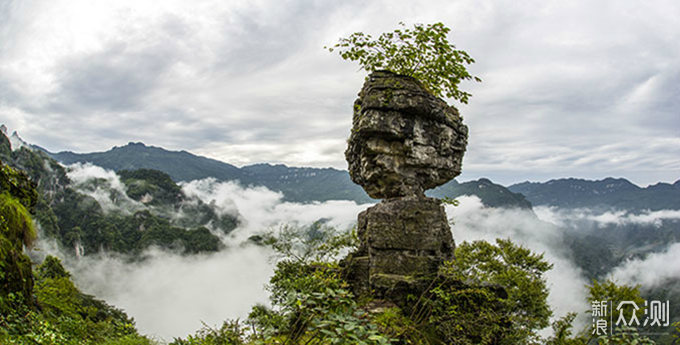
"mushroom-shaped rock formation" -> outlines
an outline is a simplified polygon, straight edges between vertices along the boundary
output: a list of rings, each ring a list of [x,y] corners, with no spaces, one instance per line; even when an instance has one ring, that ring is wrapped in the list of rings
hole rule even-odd
[[[363,187],[371,197],[386,199],[358,215],[358,230],[361,246],[345,260],[348,270],[348,280],[357,295],[371,294],[380,299],[385,299],[403,306],[407,304],[407,295],[424,291],[442,262],[453,259],[455,245],[444,209],[439,200],[424,196],[426,190],[443,184],[460,174],[463,155],[467,145],[467,127],[463,125],[458,111],[430,93],[416,79],[384,71],[378,71],[371,74],[364,85],[354,106],[353,128],[345,154],[352,180]]]
[[[362,186],[372,198],[388,198],[415,195],[422,196],[425,190],[442,185],[460,174],[462,159],[467,143],[467,127],[463,125],[457,109],[431,94],[414,78],[395,74],[387,71],[378,71],[371,74],[364,85],[354,105],[353,128],[345,154],[348,162],[350,175],[353,181]]]

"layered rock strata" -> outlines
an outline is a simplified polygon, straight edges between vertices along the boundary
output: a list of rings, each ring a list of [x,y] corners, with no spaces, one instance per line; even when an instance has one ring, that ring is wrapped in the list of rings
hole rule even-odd
[[[379,199],[415,195],[423,196],[424,191],[444,184],[460,174],[463,156],[467,143],[467,127],[463,125],[457,109],[446,104],[443,100],[432,95],[414,78],[398,75],[385,71],[377,71],[370,75],[354,104],[353,127],[345,154],[352,180],[363,187],[372,198]]]
[[[443,261],[453,259],[454,242],[444,209],[439,200],[424,196],[426,190],[444,184],[459,174],[467,142],[467,127],[463,124],[457,110],[431,94],[415,79],[385,71],[378,71],[371,74],[364,85],[354,106],[353,128],[345,154],[352,180],[363,187],[371,197],[386,199],[358,215],[358,234],[361,241],[360,248],[347,258],[348,278],[356,294],[386,299],[401,305],[406,302],[406,296],[424,290]]]

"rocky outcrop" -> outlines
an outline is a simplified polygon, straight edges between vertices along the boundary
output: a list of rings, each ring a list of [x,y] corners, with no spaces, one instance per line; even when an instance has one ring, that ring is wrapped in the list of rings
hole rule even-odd
[[[463,124],[457,110],[431,94],[415,79],[385,71],[377,71],[370,75],[354,104],[353,126],[345,155],[348,162],[350,175],[353,181],[362,186],[371,197],[378,199],[414,195],[422,196],[425,190],[440,186],[460,174],[463,156],[467,143],[467,127]]]
[[[379,298],[385,298],[400,304],[408,293],[421,290],[426,287],[441,263],[445,260],[453,260],[454,242],[445,212],[438,199],[414,196],[387,199],[359,214],[357,230],[361,242],[359,249],[351,255],[350,283],[358,295],[365,295],[372,292]]]
[[[457,110],[431,94],[415,79],[385,71],[378,71],[370,75],[355,102],[352,132],[345,152],[352,180],[363,187],[371,197],[386,199],[361,213],[358,220],[358,234],[361,242],[360,248],[345,260],[348,270],[348,279],[357,295],[370,294],[374,297],[387,300],[403,306],[408,296],[425,290],[442,261],[453,259],[455,245],[444,209],[439,200],[424,196],[425,190],[444,184],[459,174],[467,142],[467,127],[463,124]]]

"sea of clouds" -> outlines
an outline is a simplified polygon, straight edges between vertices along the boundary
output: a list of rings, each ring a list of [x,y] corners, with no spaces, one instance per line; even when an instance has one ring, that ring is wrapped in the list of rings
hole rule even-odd
[[[218,327],[225,319],[244,318],[255,303],[267,303],[268,295],[264,287],[274,270],[273,252],[268,248],[255,245],[247,241],[249,237],[278,229],[283,225],[308,226],[321,219],[339,230],[348,230],[355,226],[357,215],[372,204],[359,205],[351,201],[329,201],[304,204],[285,202],[282,194],[262,187],[246,187],[234,182],[220,182],[213,179],[203,179],[180,184],[186,195],[214,206],[218,212],[237,215],[241,221],[239,227],[222,238],[227,248],[216,253],[187,256],[154,248],[145,251],[143,260],[132,262],[118,255],[107,253],[77,258],[64,254],[53,242],[43,241],[40,245],[44,252],[60,255],[82,290],[124,310],[135,319],[141,332],[168,341],[194,332],[205,324]],[[587,283],[579,269],[572,263],[563,243],[564,229],[571,219],[588,218],[595,222],[644,222],[653,224],[661,219],[680,217],[677,211],[660,211],[637,215],[615,212],[605,215],[591,215],[582,211],[565,211],[552,208],[537,208],[533,210],[486,208],[476,196],[461,196],[459,206],[446,205],[456,243],[478,240],[493,241],[497,238],[509,238],[543,255],[555,266],[545,275],[550,290],[549,301],[557,319],[569,312],[584,312],[590,308],[586,301]],[[644,259],[627,262],[613,271],[612,276],[620,281],[651,286],[673,277],[680,277],[678,265],[661,265],[680,257],[680,244],[674,244],[666,252],[649,255]],[[109,187],[123,193],[112,193],[91,188],[83,188],[82,192],[92,196],[106,209],[133,212],[145,206],[125,196],[124,187],[115,173],[90,165],[71,165],[68,175],[78,187],[92,178],[104,179]],[[576,326],[585,323],[583,315]]]

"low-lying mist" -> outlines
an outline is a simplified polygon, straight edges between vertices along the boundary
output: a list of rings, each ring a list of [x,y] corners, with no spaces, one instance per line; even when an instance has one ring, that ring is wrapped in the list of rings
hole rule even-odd
[[[187,255],[152,247],[143,253],[141,260],[132,261],[128,258],[114,253],[103,253],[76,258],[60,250],[53,241],[43,240],[38,245],[43,251],[61,257],[67,269],[71,271],[77,285],[86,293],[91,294],[125,311],[134,318],[140,331],[166,341],[195,332],[203,323],[218,327],[225,319],[246,317],[252,306],[258,303],[267,303],[268,295],[264,288],[273,272],[273,253],[270,249],[252,244],[246,240],[251,236],[278,229],[283,225],[308,226],[321,219],[325,220],[325,225],[348,231],[356,221],[357,214],[370,205],[359,205],[350,201],[329,201],[321,203],[302,204],[282,202],[283,195],[261,187],[243,187],[233,182],[218,182],[213,179],[205,179],[180,184],[188,198],[198,198],[220,213],[227,213],[239,216],[240,226],[227,235],[221,236],[227,248],[213,254]],[[92,165],[70,165],[69,175],[78,191],[94,197],[105,210],[131,214],[146,206],[125,196],[125,188],[115,173]],[[95,177],[99,183],[92,183]]]
[[[267,303],[268,294],[264,288],[273,272],[272,250],[248,242],[251,236],[278,229],[283,225],[307,226],[323,218],[326,225],[347,231],[356,224],[357,214],[371,205],[359,205],[350,201],[331,201],[306,204],[283,202],[281,194],[262,187],[245,187],[233,182],[218,182],[214,178],[181,183],[182,191],[190,198],[197,198],[214,208],[218,213],[238,215],[240,224],[233,232],[220,236],[227,246],[222,251],[210,254],[186,255],[156,248],[147,249],[140,260],[132,261],[128,258],[108,253],[89,255],[79,259],[63,254],[51,241],[41,241],[42,251],[60,256],[82,290],[124,310],[135,319],[140,332],[168,341],[194,332],[203,325],[219,326],[225,319],[244,318],[255,303]],[[480,240],[493,241],[497,238],[508,238],[544,255],[555,267],[546,274],[550,293],[549,300],[558,318],[569,312],[583,312],[590,309],[586,299],[586,279],[573,262],[563,242],[564,228],[574,219],[592,218],[605,222],[643,221],[652,223],[663,217],[678,217],[672,212],[633,216],[617,213],[601,217],[538,207],[536,213],[529,210],[494,208],[485,207],[476,196],[462,196],[458,207],[446,206],[456,242]],[[131,213],[145,205],[125,197],[124,187],[113,172],[90,166],[81,166],[70,170],[69,175],[84,193],[94,196],[105,209]],[[680,245],[674,245],[666,252],[648,256],[645,260],[628,262],[614,271],[612,275],[623,282],[654,284],[668,276],[677,277],[680,273],[679,269],[656,270],[658,263],[677,259],[680,255]],[[86,189],[88,179],[97,176],[123,195],[115,198],[91,186]]]

